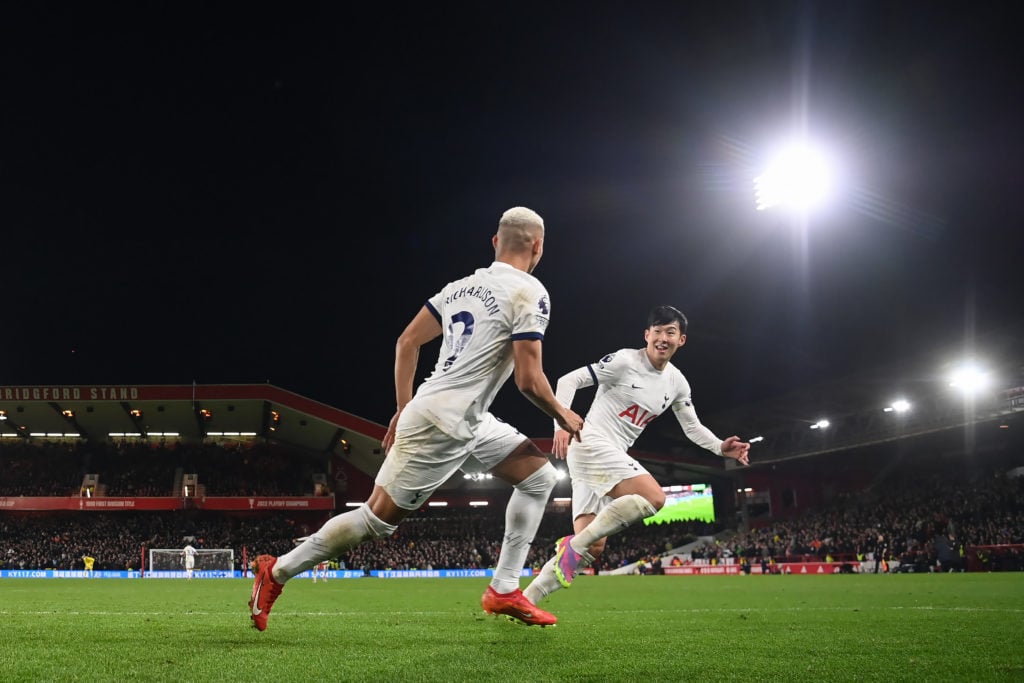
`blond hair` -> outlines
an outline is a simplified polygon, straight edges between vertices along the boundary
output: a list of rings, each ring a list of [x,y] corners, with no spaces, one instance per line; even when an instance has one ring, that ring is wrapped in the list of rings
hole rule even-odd
[[[530,248],[537,237],[544,237],[544,221],[538,213],[526,207],[518,206],[506,210],[499,219],[498,232],[499,239],[505,247],[514,251]]]

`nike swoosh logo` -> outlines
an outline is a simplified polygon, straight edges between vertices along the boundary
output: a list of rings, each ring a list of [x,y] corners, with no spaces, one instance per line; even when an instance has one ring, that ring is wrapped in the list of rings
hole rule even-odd
[[[643,388],[633,384],[632,383],[631,388],[636,389],[640,389]]]
[[[262,581],[257,585],[253,595],[252,615],[258,616],[263,612],[258,606],[260,593],[262,588]]]

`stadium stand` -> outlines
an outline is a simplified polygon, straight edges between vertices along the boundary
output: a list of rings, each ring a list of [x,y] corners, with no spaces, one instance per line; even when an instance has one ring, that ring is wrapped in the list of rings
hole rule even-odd
[[[348,502],[366,499],[378,459],[381,427],[272,387],[111,388],[111,400],[81,399],[96,393],[88,388],[0,391],[0,472],[0,568],[75,568],[86,554],[97,558],[97,569],[138,568],[143,547],[178,547],[188,538],[206,548],[233,548],[237,565],[256,552],[280,554]],[[689,549],[676,561],[759,565],[762,560],[773,562],[832,560],[841,564],[879,557],[883,568],[902,571],[1021,570],[1024,545],[1024,450],[1014,431],[993,428],[971,432],[970,442],[957,430],[777,462],[741,473],[672,469],[670,476],[715,482],[717,521],[713,523],[695,521],[633,528],[612,538],[598,573],[641,564],[653,571],[682,546]],[[482,480],[452,480],[439,493],[449,507],[426,507],[408,519],[393,537],[358,547],[339,560],[352,569],[488,568],[498,553],[503,522],[500,516],[507,490]],[[568,507],[553,503],[536,537],[528,562],[539,567],[556,539],[571,529]],[[53,432],[69,411],[76,416],[70,432]],[[133,419],[132,412],[175,417],[166,422]],[[489,507],[469,508],[470,499],[489,501]],[[132,501],[124,507],[104,507],[104,501]],[[669,456],[650,453],[652,468]],[[132,424],[142,432],[120,432]],[[305,508],[285,508],[298,500]]]

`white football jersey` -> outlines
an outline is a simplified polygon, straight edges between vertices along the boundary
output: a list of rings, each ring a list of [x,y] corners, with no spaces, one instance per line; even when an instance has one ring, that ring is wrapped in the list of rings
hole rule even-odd
[[[644,348],[636,349],[622,349],[606,356],[596,363],[587,365],[564,375],[557,381],[556,396],[564,406],[571,407],[576,390],[597,384],[596,394],[585,417],[584,439],[587,433],[597,432],[624,451],[628,450],[650,422],[671,408],[686,435],[695,443],[717,455],[721,455],[721,440],[700,422],[693,406],[690,386],[681,372],[670,362],[661,372],[651,364]]]
[[[413,400],[440,430],[457,438],[466,439],[472,437],[472,429],[488,410],[498,391],[512,373],[514,363],[512,341],[524,339],[543,339],[549,321],[550,301],[546,288],[535,277],[510,265],[496,261],[488,267],[476,270],[472,275],[450,283],[425,303],[441,324],[444,337],[433,373],[418,388]]]

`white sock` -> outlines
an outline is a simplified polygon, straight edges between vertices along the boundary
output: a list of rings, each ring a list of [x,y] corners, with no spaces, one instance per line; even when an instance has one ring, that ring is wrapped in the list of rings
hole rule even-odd
[[[508,593],[518,589],[522,572],[530,547],[540,523],[550,494],[556,482],[554,467],[548,462],[520,483],[516,485],[506,509],[505,530],[500,553],[490,585],[498,593]]]
[[[554,554],[545,564],[535,578],[523,592],[526,597],[534,604],[563,587],[555,572],[555,564],[556,558]],[[580,557],[577,566],[577,574],[593,563],[595,559],[587,549],[580,553]]]
[[[294,549],[278,558],[273,570],[273,580],[281,583],[327,559],[337,556],[362,542],[371,538],[379,538],[391,535],[397,527],[384,522],[374,515],[366,504],[360,507],[329,519],[323,526]]]
[[[554,571],[555,558],[553,555],[542,568],[533,580],[522,593],[536,606],[541,600],[562,587]]]
[[[610,536],[623,530],[634,523],[654,514],[658,511],[644,498],[638,494],[627,494],[614,500],[598,514],[590,524],[582,531],[574,536],[570,544],[573,549],[582,555],[586,553],[591,545],[601,539]]]

